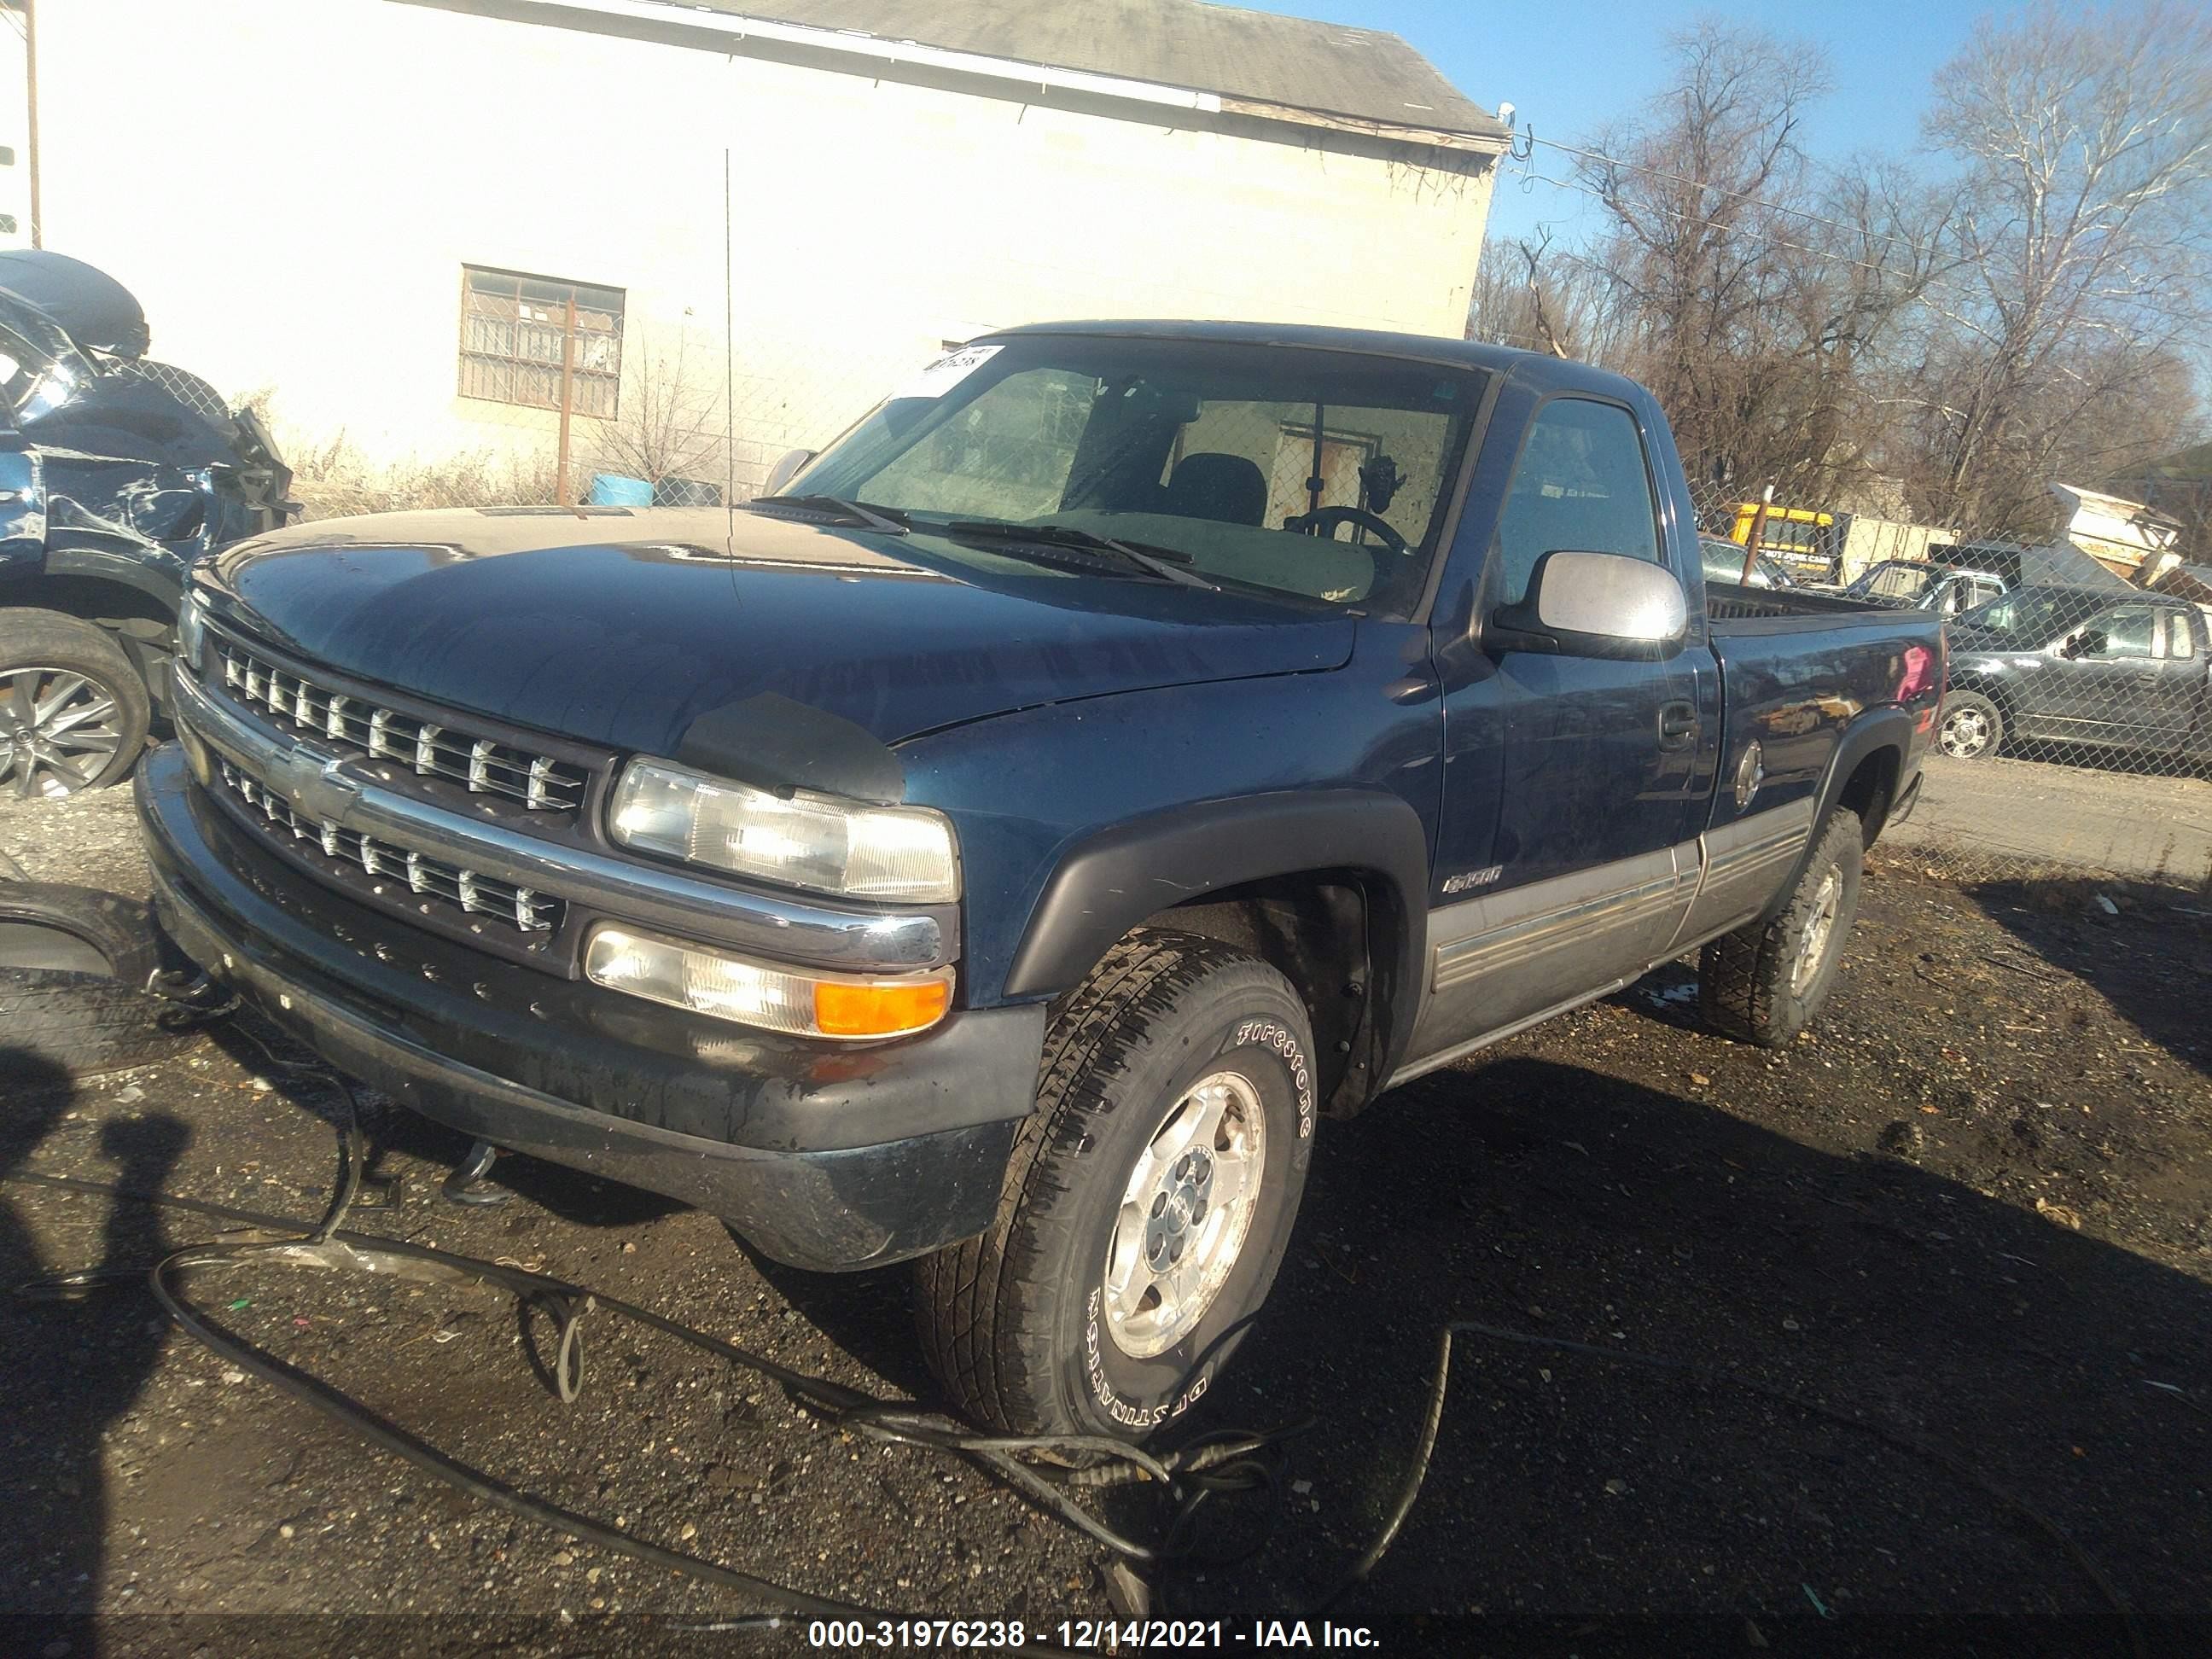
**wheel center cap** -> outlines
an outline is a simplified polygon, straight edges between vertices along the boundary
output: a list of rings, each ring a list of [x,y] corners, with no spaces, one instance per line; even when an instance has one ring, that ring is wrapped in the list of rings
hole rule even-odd
[[[1190,1234],[1205,1221],[1209,1207],[1207,1197],[1214,1176],[1213,1160],[1209,1152],[1194,1148],[1180,1158],[1170,1170],[1154,1200],[1146,1240],[1146,1255],[1157,1270],[1177,1262],[1191,1242]]]

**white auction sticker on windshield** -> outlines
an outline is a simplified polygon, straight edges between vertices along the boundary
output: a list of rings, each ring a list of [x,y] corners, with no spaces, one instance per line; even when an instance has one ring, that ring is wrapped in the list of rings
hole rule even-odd
[[[996,344],[967,347],[948,353],[927,365],[908,382],[890,394],[893,398],[937,398],[953,388],[1003,349]]]

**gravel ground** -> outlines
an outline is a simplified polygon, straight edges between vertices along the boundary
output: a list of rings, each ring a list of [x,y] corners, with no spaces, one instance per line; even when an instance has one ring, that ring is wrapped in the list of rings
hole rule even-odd
[[[1469,1612],[1567,1620],[1533,1627],[1585,1653],[1604,1645],[1595,1619],[1699,1618],[1729,1650],[1852,1630],[1893,1648],[1898,1626],[1818,1615],[2100,1614],[2107,1607],[2087,1570],[2025,1511],[2064,1529],[2173,1651],[2192,1647],[2212,1607],[2212,958],[2201,901],[2082,887],[1957,889],[1878,857],[1839,990],[1816,1036],[1775,1054],[1702,1035],[1682,967],[1391,1096],[1357,1124],[1329,1124],[1271,1313],[1203,1409],[1203,1425],[1320,1419],[1296,1444],[1284,1513],[1255,1559],[1159,1577],[1170,1612],[1242,1621],[1292,1612],[1372,1533],[1407,1466],[1443,1319],[1477,1319],[1602,1353],[1462,1337],[1429,1482],[1398,1546],[1338,1612],[1354,1620]],[[744,1599],[570,1540],[453,1493],[216,1358],[127,1285],[75,1304],[1,1300],[0,1607],[76,1624],[0,1637],[18,1651],[117,1651],[607,1650],[677,1638],[639,1613],[699,1623],[745,1610]],[[500,1479],[652,1539],[815,1591],[902,1611],[1052,1622],[1109,1612],[1104,1554],[957,1462],[855,1441],[800,1419],[774,1389],[641,1331],[589,1320],[585,1394],[564,1407],[532,1370],[544,1334],[489,1293],[258,1268],[200,1274],[196,1295],[242,1334]],[[397,1210],[357,1212],[360,1227],[533,1265],[638,1301],[788,1363],[871,1389],[929,1395],[909,1346],[902,1273],[821,1279],[758,1265],[709,1217],[520,1159],[501,1167],[521,1196],[501,1209],[457,1211],[434,1196],[459,1138],[373,1104],[380,1170],[404,1181]],[[0,1162],[311,1218],[331,1176],[332,1094],[233,1023],[159,1067],[14,1095],[0,1115]],[[13,1184],[0,1188],[0,1279],[145,1261],[222,1224]],[[143,890],[121,794],[0,811],[0,842],[37,876]],[[2030,1620],[2007,1632],[2007,1651],[2113,1646],[2117,1628]],[[1960,1460],[1948,1465],[1729,1379],[1855,1414]],[[1233,1544],[1255,1517],[1225,1502],[1210,1544]],[[1385,1621],[1392,1648],[1431,1646],[1436,1632]],[[1689,1372],[1618,1363],[1620,1352],[1689,1361]],[[436,1613],[364,1626],[327,1616]]]

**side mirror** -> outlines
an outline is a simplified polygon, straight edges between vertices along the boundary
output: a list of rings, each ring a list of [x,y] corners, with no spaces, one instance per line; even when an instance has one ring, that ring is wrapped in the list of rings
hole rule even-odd
[[[1483,646],[1492,651],[1514,650],[1615,659],[1663,660],[1674,655],[1684,643],[1688,624],[1686,598],[1679,580],[1662,565],[1626,555],[1555,550],[1540,556],[1531,573],[1527,595],[1519,602],[1498,608],[1483,630]]]
[[[771,466],[760,492],[763,495],[780,494],[796,475],[814,459],[817,452],[795,448],[787,452]]]

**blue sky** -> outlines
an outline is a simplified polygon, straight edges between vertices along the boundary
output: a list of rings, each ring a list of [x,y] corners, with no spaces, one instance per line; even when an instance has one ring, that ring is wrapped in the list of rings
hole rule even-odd
[[[1908,151],[1917,144],[1917,124],[1933,72],[1966,42],[1974,19],[1994,9],[1987,0],[1839,0],[1823,5],[1783,3],[1778,0],[1727,0],[1727,3],[1599,3],[1593,0],[1533,0],[1533,3],[1470,4],[1468,0],[1240,0],[1261,9],[1396,33],[1425,55],[1461,91],[1487,110],[1510,100],[1539,137],[1584,143],[1609,121],[1630,112],[1663,85],[1666,37],[1703,15],[1715,15],[1821,45],[1832,60],[1834,88],[1808,114],[1807,143],[1814,155],[1836,161],[1861,150]],[[1510,168],[1495,200],[1491,223],[1492,234],[1525,234],[1542,222],[1567,240],[1588,198],[1537,184],[1522,188]],[[1538,149],[1539,171],[1562,177],[1566,161]]]

